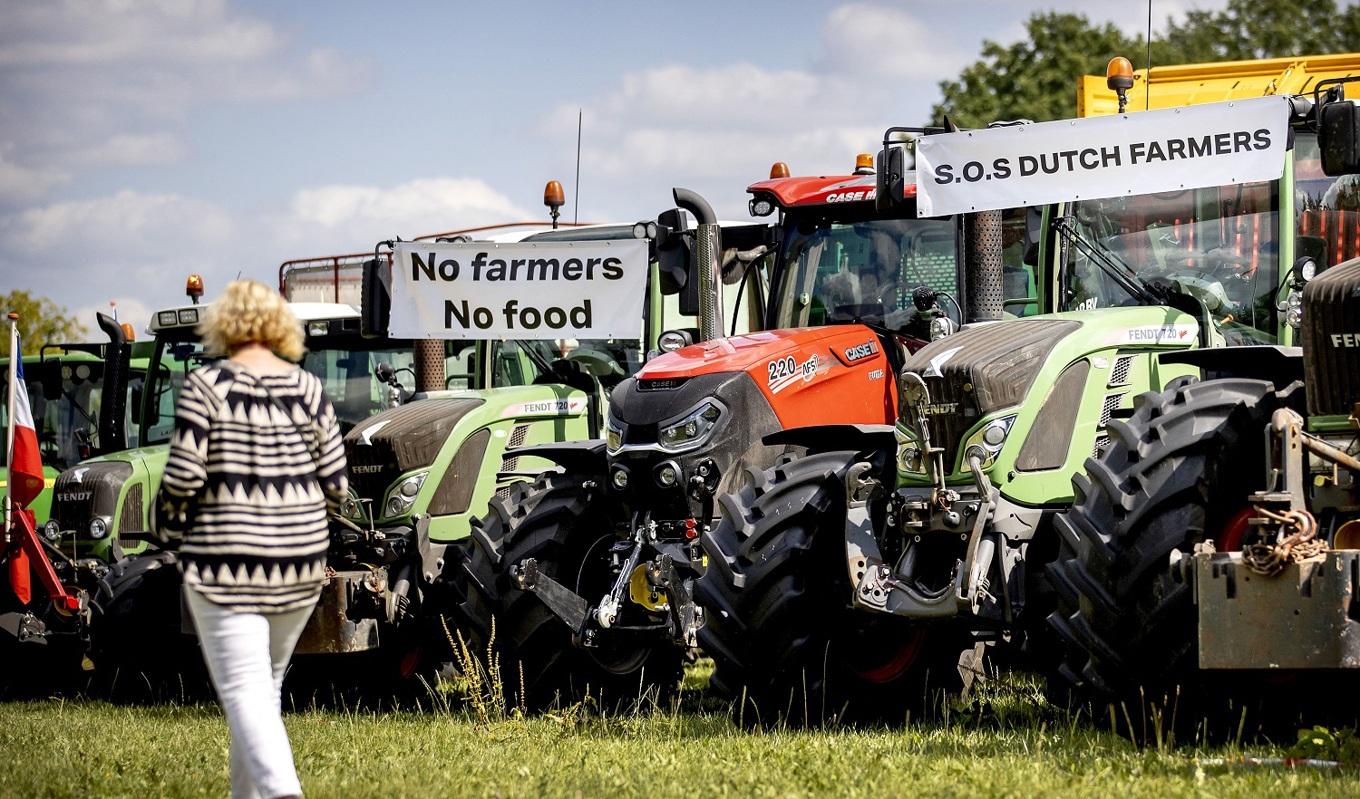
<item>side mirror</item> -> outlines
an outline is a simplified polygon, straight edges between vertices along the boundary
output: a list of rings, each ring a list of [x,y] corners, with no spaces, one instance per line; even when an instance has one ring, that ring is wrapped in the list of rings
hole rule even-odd
[[[662,293],[667,295],[681,293],[690,282],[691,259],[690,252],[690,244],[685,234],[688,221],[684,211],[678,208],[673,208],[660,214],[657,218],[658,238],[655,244],[656,254],[660,269],[660,286]]]
[[[55,358],[50,360],[45,359],[40,363],[39,379],[41,383],[43,398],[47,401],[54,401],[61,398],[63,387],[63,365],[60,360]]]
[[[1328,266],[1328,249],[1326,240],[1318,236],[1310,236],[1298,235],[1295,240],[1295,251],[1296,263],[1306,257],[1315,262],[1317,271],[1321,271]]]
[[[1326,103],[1320,107],[1318,137],[1323,170],[1326,175],[1333,176],[1360,174],[1360,111],[1352,101],[1339,100]]]
[[[888,144],[877,156],[875,204],[876,210],[881,213],[890,212],[905,203],[905,146],[900,144]]]
[[[130,388],[130,404],[133,411],[134,415],[138,414],[142,405],[143,393],[143,389],[141,385]]]
[[[385,337],[389,328],[391,307],[390,288],[390,271],[386,262],[378,257],[364,263],[362,267],[361,282],[360,332],[363,337],[370,338]]]

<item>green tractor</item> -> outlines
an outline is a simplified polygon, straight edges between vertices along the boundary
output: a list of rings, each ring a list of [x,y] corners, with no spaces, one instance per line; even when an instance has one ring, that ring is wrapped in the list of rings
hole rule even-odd
[[[1317,237],[1312,250],[1296,245],[1294,267],[1286,276],[1285,327],[1303,347],[1249,346],[1196,359],[1204,378],[1181,380],[1138,397],[1127,417],[1110,423],[1111,443],[1075,478],[1075,504],[1055,519],[1058,555],[1047,571],[1058,602],[1048,620],[1064,647],[1055,675],[1083,699],[1126,706],[1131,726],[1157,712],[1183,727],[1217,719],[1230,703],[1229,729],[1284,722],[1354,722],[1359,707],[1350,690],[1360,658],[1357,600],[1360,588],[1360,325],[1360,208],[1355,199],[1360,117],[1340,89],[1353,78],[1321,81],[1307,129],[1297,130],[1292,185],[1279,188],[1280,218]]]
[[[128,383],[135,391],[144,377],[151,346],[149,342],[133,343],[129,325],[117,325],[113,319],[100,314],[99,325],[112,338],[109,344],[80,343],[50,344],[43,347],[41,353],[24,357],[30,407],[36,424],[46,480],[45,490],[31,505],[39,527],[48,520],[52,499],[52,487],[56,478],[64,469],[95,455],[117,451],[127,446],[127,423],[136,421],[129,416],[120,430],[106,432],[114,420],[104,418],[102,398],[106,364],[113,350],[129,345],[127,365]],[[8,383],[0,384],[0,430],[8,423],[4,418]],[[0,495],[5,487],[3,461],[0,461]],[[0,358],[0,372],[8,372],[8,358]],[[136,435],[134,424],[130,435]]]
[[[722,523],[702,539],[710,564],[697,588],[708,613],[700,644],[715,659],[714,683],[742,700],[747,720],[776,715],[811,723],[830,718],[897,717],[966,687],[987,644],[1011,654],[1027,641],[1036,656],[1051,648],[1046,619],[1057,601],[1043,574],[1060,549],[1053,517],[1074,503],[1073,480],[1088,459],[1116,446],[1121,421],[1135,415],[1134,398],[1226,360],[1250,357],[1240,345],[1291,345],[1297,332],[1287,309],[1298,305],[1301,263],[1322,262],[1324,246],[1298,196],[1315,187],[1318,138],[1312,102],[1295,97],[1288,110],[1292,135],[1279,180],[1070,202],[1041,209],[1025,279],[1002,279],[1006,294],[996,304],[1024,317],[971,325],[912,354],[896,373],[898,409],[894,426],[813,426],[780,439],[808,445],[808,455],[766,471],[753,487],[724,497]],[[902,197],[900,160],[886,135],[878,198],[892,204]]]
[[[188,292],[195,303],[156,311],[147,328],[153,336],[141,371],[126,372],[130,347],[105,360],[105,395],[122,385],[112,396],[130,398],[135,439],[133,448],[112,447],[107,453],[72,465],[55,478],[50,516],[41,527],[57,576],[82,600],[79,614],[28,612],[28,640],[44,644],[64,672],[75,672],[74,664],[135,670],[146,662],[148,672],[170,670],[194,658],[168,656],[179,636],[156,638],[167,628],[181,628],[177,569],[162,568],[172,563],[172,555],[158,551],[148,542],[149,507],[167,456],[176,400],[185,375],[203,360],[202,346],[195,329],[206,306],[196,303],[202,292],[201,280],[192,275]],[[306,328],[308,352],[302,367],[321,377],[346,428],[400,398],[390,372],[411,362],[412,342],[378,342],[359,335],[359,312],[344,304],[294,303],[292,308]],[[100,439],[121,442],[125,406],[105,400],[101,409],[118,423]],[[163,583],[164,593],[145,590]]]
[[[21,590],[11,584],[8,565],[0,576],[0,660],[4,676],[0,686],[20,692],[55,684],[44,678],[65,670],[66,665],[80,661],[66,656],[82,650],[88,643],[85,621],[90,613],[90,588],[97,575],[61,548],[58,536],[51,535],[50,510],[59,472],[92,455],[126,449],[128,384],[137,385],[144,379],[149,344],[132,344],[131,326],[98,313],[98,325],[110,337],[107,344],[69,344],[44,346],[40,355],[25,357],[29,402],[37,429],[46,486],[31,505],[37,525],[39,552],[29,554],[30,585],[41,586],[28,601],[21,600]],[[0,409],[9,407],[3,399],[8,385],[0,386]],[[19,550],[18,542],[6,546],[7,555]]]

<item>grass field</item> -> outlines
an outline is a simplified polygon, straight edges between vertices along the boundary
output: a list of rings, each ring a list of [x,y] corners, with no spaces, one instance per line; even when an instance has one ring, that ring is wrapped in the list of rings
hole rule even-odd
[[[286,719],[308,796],[812,796],[1148,796],[1360,796],[1360,773],[1344,770],[1216,765],[1210,761],[1247,755],[1281,756],[1283,748],[1264,746],[1137,748],[1124,739],[1047,708],[1026,686],[1003,685],[944,720],[893,729],[747,732],[732,724],[723,706],[702,694],[703,672],[692,673],[681,707],[639,715],[604,715],[575,708],[528,719],[513,713],[482,715],[447,704],[422,712],[381,713],[363,709],[300,711]],[[0,704],[0,795],[17,797],[112,796],[225,796],[227,791],[225,723],[213,705],[127,707],[95,702],[50,700]]]

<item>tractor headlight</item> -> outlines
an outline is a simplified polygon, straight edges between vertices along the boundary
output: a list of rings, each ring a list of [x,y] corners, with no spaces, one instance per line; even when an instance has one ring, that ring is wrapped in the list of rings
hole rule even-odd
[[[91,538],[96,540],[104,538],[108,532],[110,518],[105,516],[96,516],[89,522],[88,532]]]
[[[340,512],[343,517],[353,521],[363,521],[363,515],[362,508],[356,496],[351,493],[342,502],[340,506]]]
[[[929,322],[929,336],[932,341],[949,336],[955,332],[955,326],[952,320],[946,316],[936,316]]]
[[[608,454],[613,455],[620,451],[622,447],[622,426],[614,421],[611,415],[607,415],[605,421],[605,432],[606,450]]]
[[[992,419],[966,439],[963,448],[966,458],[977,456],[983,468],[990,467],[1007,440],[1010,430],[1016,418],[1016,413]]]
[[[413,507],[416,496],[428,476],[428,472],[420,472],[403,479],[390,490],[384,507],[386,517],[391,517],[403,515]]]
[[[55,520],[50,520],[43,526],[43,534],[45,539],[54,543],[60,539],[61,535],[61,531],[60,524]]]
[[[924,454],[916,435],[908,429],[899,425],[895,430],[898,447],[898,471],[921,474],[925,473],[925,465]]]
[[[1296,330],[1301,328],[1303,320],[1303,301],[1302,292],[1296,289],[1291,289],[1284,304],[1286,322]]]
[[[695,410],[679,420],[661,428],[659,438],[660,448],[668,452],[681,452],[700,447],[712,433],[723,413],[723,408],[714,401],[705,401]]]

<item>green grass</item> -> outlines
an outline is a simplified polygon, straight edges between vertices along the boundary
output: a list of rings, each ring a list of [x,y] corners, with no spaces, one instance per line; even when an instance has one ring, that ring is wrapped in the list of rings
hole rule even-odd
[[[1283,751],[1266,747],[1145,749],[1043,707],[1023,683],[993,688],[980,704],[930,724],[909,724],[899,729],[747,732],[732,724],[721,704],[697,691],[706,675],[695,671],[680,709],[637,715],[605,716],[577,707],[527,719],[513,712],[479,723],[470,712],[447,707],[423,712],[380,713],[369,710],[310,710],[287,715],[287,724],[308,796],[690,796],[1042,796],[1046,795],[1135,797],[1305,795],[1360,796],[1360,772],[1204,765],[1206,759],[1249,754],[1278,757]],[[225,796],[228,788],[226,727],[215,706],[122,707],[96,702],[50,701],[0,704],[0,796]]]

